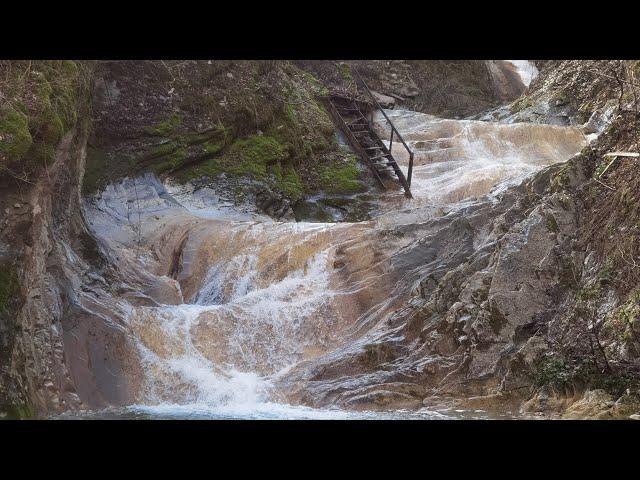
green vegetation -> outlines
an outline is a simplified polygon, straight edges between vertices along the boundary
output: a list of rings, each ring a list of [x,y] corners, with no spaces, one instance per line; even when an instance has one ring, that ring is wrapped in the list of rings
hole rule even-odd
[[[281,191],[286,194],[292,199],[296,200],[302,197],[304,188],[300,178],[294,168],[290,166],[286,166],[283,173],[283,168],[278,164],[272,171],[276,180],[275,186]]]
[[[334,126],[324,107],[312,98],[294,103],[284,103],[280,111],[271,120],[264,134],[233,138],[233,132],[227,129],[223,141],[204,142],[202,146],[208,157],[178,173],[178,177],[183,180],[204,177],[210,177],[225,173],[237,176],[246,175],[265,182],[294,200],[301,198],[305,191],[312,188],[305,180],[305,175],[318,169],[317,163],[311,161],[317,156],[334,148],[333,138]],[[327,178],[333,189],[338,190],[343,183]],[[338,172],[338,180],[343,180],[348,172],[352,178],[354,171]],[[359,189],[360,185],[346,183],[348,192]],[[300,168],[306,164],[306,171]]]
[[[94,192],[108,182],[117,178],[117,175],[127,172],[133,171],[135,163],[130,159],[123,156],[119,157],[112,154],[108,154],[101,150],[88,145],[86,155],[86,161],[82,187],[85,194]]]
[[[0,86],[6,99],[0,110],[0,164],[7,169],[16,171],[27,177],[41,166],[50,163],[53,159],[55,149],[62,136],[76,125],[79,105],[79,90],[87,85],[87,69],[81,68],[74,61],[25,61],[23,62],[1,62],[0,67],[3,74]]]
[[[19,287],[18,277],[16,269],[13,267],[5,267],[0,270],[0,314],[3,314],[9,310],[11,302],[18,293]]]
[[[570,183],[570,178],[571,174],[575,172],[575,164],[570,160],[560,167],[557,172],[553,173],[550,182],[551,192],[559,192],[565,189]]]
[[[585,286],[579,289],[576,295],[577,301],[587,301],[592,299],[597,298],[600,293],[600,286],[598,282]]]
[[[351,82],[352,80],[352,74],[350,66],[346,63],[343,62],[337,65],[341,74],[345,82]]]
[[[510,112],[513,114],[521,111],[532,106],[534,104],[532,99],[528,97],[525,96],[511,104],[510,108]]]
[[[611,258],[607,258],[602,267],[599,271],[595,279],[590,281],[586,284],[579,286],[576,295],[577,302],[586,302],[598,298],[603,292],[603,285],[605,285],[611,280],[612,276],[615,272],[614,264]]]
[[[267,172],[267,166],[284,160],[288,157],[285,147],[275,138],[265,135],[260,136],[254,135],[244,139],[236,140],[229,148],[220,161],[227,167],[226,170],[236,175],[251,174],[258,178],[263,178]]]
[[[603,159],[598,165],[594,171],[593,176],[593,178],[599,178],[607,167],[611,161],[611,159]]]
[[[613,311],[606,320],[603,326],[603,334],[611,336],[620,342],[630,342],[634,340],[634,331],[637,336],[637,329],[639,325],[640,313],[640,291],[637,291],[630,295],[626,302],[625,302]]]
[[[563,359],[555,358],[545,358],[537,366],[534,375],[534,385],[537,387],[549,386],[557,389],[564,388],[571,382],[573,374],[572,369],[567,365]]]
[[[329,193],[355,193],[364,191],[366,188],[358,181],[359,173],[357,166],[357,161],[354,156],[350,156],[345,162],[334,162],[324,166],[320,169],[321,189]]]
[[[145,133],[156,136],[166,137],[170,135],[175,132],[178,127],[182,124],[182,118],[177,112],[173,112],[170,117],[164,120],[153,126],[148,127],[144,128]]]
[[[267,175],[269,166],[278,164],[287,158],[286,148],[275,138],[265,135],[255,135],[242,139],[237,139],[219,156],[210,159],[205,162],[192,167],[181,175],[182,179],[196,178],[204,176],[214,176],[220,173],[225,172],[235,175],[250,175],[258,179],[265,179]],[[222,150],[224,144],[214,143],[204,146],[214,152]]]
[[[547,228],[550,232],[557,233],[559,232],[559,228],[556,220],[553,214],[549,213],[546,218],[546,222]]]
[[[183,148],[179,148],[174,145],[172,149],[167,149],[167,152],[161,155],[163,157],[162,162],[157,162],[152,165],[151,169],[158,175],[167,172],[169,172],[183,165],[188,156],[186,150]]]
[[[109,181],[146,171],[161,175],[170,175],[180,182],[217,176],[224,174],[234,177],[246,176],[262,182],[293,200],[301,199],[304,194],[327,189],[331,193],[351,193],[365,190],[358,180],[359,172],[353,157],[342,163],[338,158],[345,155],[337,150],[334,122],[316,95],[327,90],[318,79],[287,62],[264,62],[260,64],[242,62],[227,65],[197,66],[197,73],[173,81],[183,82],[182,88],[189,100],[167,112],[165,118],[154,117],[153,124],[143,128],[140,137],[117,142],[116,149],[106,145],[88,150],[84,192],[91,193]],[[200,122],[215,126],[204,131],[194,131],[194,125]],[[349,65],[344,65],[344,74],[350,76]],[[206,81],[202,86],[197,81]]]
[[[534,374],[534,385],[539,388],[548,387],[561,392],[568,388],[600,389],[604,390],[617,398],[624,394],[627,389],[635,389],[640,387],[640,380],[633,376],[625,373],[603,372],[591,361],[587,359],[571,362],[561,358],[553,357],[544,359],[538,364]]]
[[[0,406],[0,411],[5,413],[7,419],[12,420],[16,420],[29,419],[35,417],[35,412],[32,405],[28,404],[13,404],[15,405]]]
[[[20,160],[29,149],[32,143],[32,138],[28,126],[28,119],[27,115],[20,111],[14,109],[8,105],[3,105],[0,110],[0,155],[5,158],[10,163]]]

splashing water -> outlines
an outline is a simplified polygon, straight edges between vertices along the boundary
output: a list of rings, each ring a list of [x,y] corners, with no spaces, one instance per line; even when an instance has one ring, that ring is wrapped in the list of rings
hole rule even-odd
[[[160,186],[155,180],[136,187],[144,209],[136,235],[144,235],[150,251],[139,255],[160,259],[147,261],[146,268],[162,271],[170,253],[159,254],[173,236],[184,235],[178,279],[185,304],[132,307],[128,318],[145,369],[144,393],[138,404],[112,414],[120,417],[151,418],[447,418],[433,411],[381,413],[358,413],[287,405],[281,392],[275,391],[272,381],[300,362],[329,353],[346,341],[368,312],[391,308],[389,273],[381,247],[366,239],[384,220],[351,224],[281,223],[225,202],[209,189],[194,191],[171,185]],[[587,143],[583,134],[577,128],[527,124],[501,124],[463,120],[448,120],[405,110],[392,110],[387,112],[416,154],[412,185],[413,201],[396,192],[381,194],[381,211],[413,208],[418,216],[420,206],[455,205],[518,182],[544,166],[569,159]],[[90,214],[94,231],[116,249],[132,248],[132,236],[126,237],[126,202],[131,195],[125,182],[107,189]],[[392,152],[406,172],[408,157],[396,141]],[[386,130],[382,119],[376,118],[382,136]]]
[[[537,67],[531,62],[527,60],[506,60],[515,66],[517,72],[520,76],[522,81],[525,86],[529,87],[531,81],[539,74]]]
[[[407,201],[396,195],[393,201],[384,201],[397,209],[399,201],[405,207],[456,203],[484,195],[496,188],[499,192],[521,181],[542,167],[566,160],[576,154],[588,144],[586,138],[579,128],[526,123],[501,124],[481,121],[444,119],[416,112],[398,109],[386,111],[414,153],[414,163],[412,183],[413,200]],[[402,145],[396,141],[392,146],[392,153],[407,175],[410,156]],[[384,137],[389,134],[389,128],[381,114],[377,114],[375,118],[377,131]]]

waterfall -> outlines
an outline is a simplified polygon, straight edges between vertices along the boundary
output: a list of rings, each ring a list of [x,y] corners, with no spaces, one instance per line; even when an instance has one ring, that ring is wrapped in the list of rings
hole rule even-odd
[[[331,353],[334,349],[357,341],[362,331],[373,330],[386,315],[405,304],[410,293],[401,272],[395,271],[390,256],[408,240],[380,238],[380,231],[394,221],[387,215],[364,223],[282,223],[225,202],[211,189],[203,188],[196,193],[170,184],[163,185],[149,176],[110,186],[86,208],[94,233],[114,251],[125,252],[118,258],[168,283],[172,270],[182,298],[156,296],[155,303],[131,306],[128,320],[146,373],[142,399],[131,410],[149,415],[235,418],[349,418],[356,414],[337,410],[319,410],[289,404],[288,392],[276,389],[274,381],[302,362]],[[546,165],[567,160],[586,146],[586,139],[578,128],[527,124],[502,124],[465,120],[448,120],[405,110],[389,110],[389,115],[415,152],[411,201],[395,191],[380,195],[380,211],[410,210],[402,218],[405,223],[425,207],[442,206],[452,208],[515,184]],[[138,197],[135,228],[127,223],[126,208],[135,192]],[[513,60],[526,83],[533,78],[534,70]],[[396,143],[392,151],[405,170],[408,160]],[[143,251],[136,249],[137,234],[145,238]],[[437,412],[421,411],[429,418],[439,418]],[[384,135],[384,120],[377,118],[379,131]]]

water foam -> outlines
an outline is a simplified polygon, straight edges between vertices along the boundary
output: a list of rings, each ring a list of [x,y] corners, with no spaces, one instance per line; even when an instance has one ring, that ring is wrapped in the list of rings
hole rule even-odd
[[[174,306],[133,308],[129,318],[147,373],[144,404],[129,407],[132,412],[164,418],[361,418],[362,413],[354,414],[336,410],[318,410],[277,403],[271,380],[305,358],[307,347],[323,351],[326,331],[331,331],[336,320],[332,305],[334,299],[365,287],[354,283],[338,291],[332,290],[328,266],[331,260],[332,243],[322,235],[350,227],[346,224],[278,223],[242,208],[234,207],[210,190],[198,190],[168,185],[168,189],[192,215],[213,220],[209,237],[231,239],[208,266],[191,303]],[[563,135],[576,133],[557,127],[526,125],[499,125],[482,122],[446,120],[414,112],[397,110],[388,112],[416,153],[416,164],[412,186],[414,200],[408,201],[396,193],[382,197],[393,208],[398,206],[389,200],[393,194],[410,207],[462,202],[519,181],[545,165],[567,159],[580,144],[582,138],[574,137],[570,148],[562,148]],[[407,163],[395,143],[393,151],[401,163]],[[423,412],[428,419],[438,417],[432,412]],[[383,418],[377,412],[373,418]]]
[[[279,281],[263,286],[259,286],[255,273],[256,256],[241,255],[212,266],[196,299],[196,304],[160,307],[139,307],[132,312],[130,321],[138,340],[139,349],[149,375],[145,403],[153,405],[168,405],[185,404],[214,406],[222,415],[226,409],[236,412],[259,411],[269,399],[269,376],[293,364],[300,359],[305,347],[304,324],[316,319],[328,297],[327,251],[321,251],[308,260],[304,268],[293,271]],[[236,280],[231,293],[226,299],[219,286],[232,278]],[[226,352],[223,363],[215,360],[221,349]],[[221,336],[218,342],[210,343],[211,337]]]

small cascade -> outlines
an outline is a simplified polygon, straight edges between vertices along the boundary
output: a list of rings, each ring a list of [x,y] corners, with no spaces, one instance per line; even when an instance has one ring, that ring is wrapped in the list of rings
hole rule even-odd
[[[412,239],[390,238],[383,231],[395,221],[387,216],[360,223],[315,223],[275,222],[247,209],[230,205],[205,188],[196,193],[146,177],[110,186],[99,198],[87,205],[87,215],[98,238],[137,268],[177,285],[179,295],[156,294],[154,302],[131,307],[128,321],[137,343],[146,374],[144,392],[136,411],[212,416],[242,418],[346,418],[346,412],[324,412],[287,405],[287,392],[276,390],[274,381],[302,362],[324,355],[357,340],[362,331],[373,330],[390,313],[405,305],[411,293],[403,271],[396,271],[390,257]],[[586,145],[585,137],[577,128],[527,124],[502,124],[465,120],[449,120],[404,110],[388,110],[388,114],[415,153],[411,200],[397,191],[385,192],[379,199],[381,212],[406,211],[396,222],[411,223],[411,217],[423,218],[423,209],[445,204],[451,208],[518,182],[547,165],[567,160]],[[401,168],[407,168],[406,150],[394,142],[392,152]],[[139,202],[134,225],[127,213],[136,194]]]

